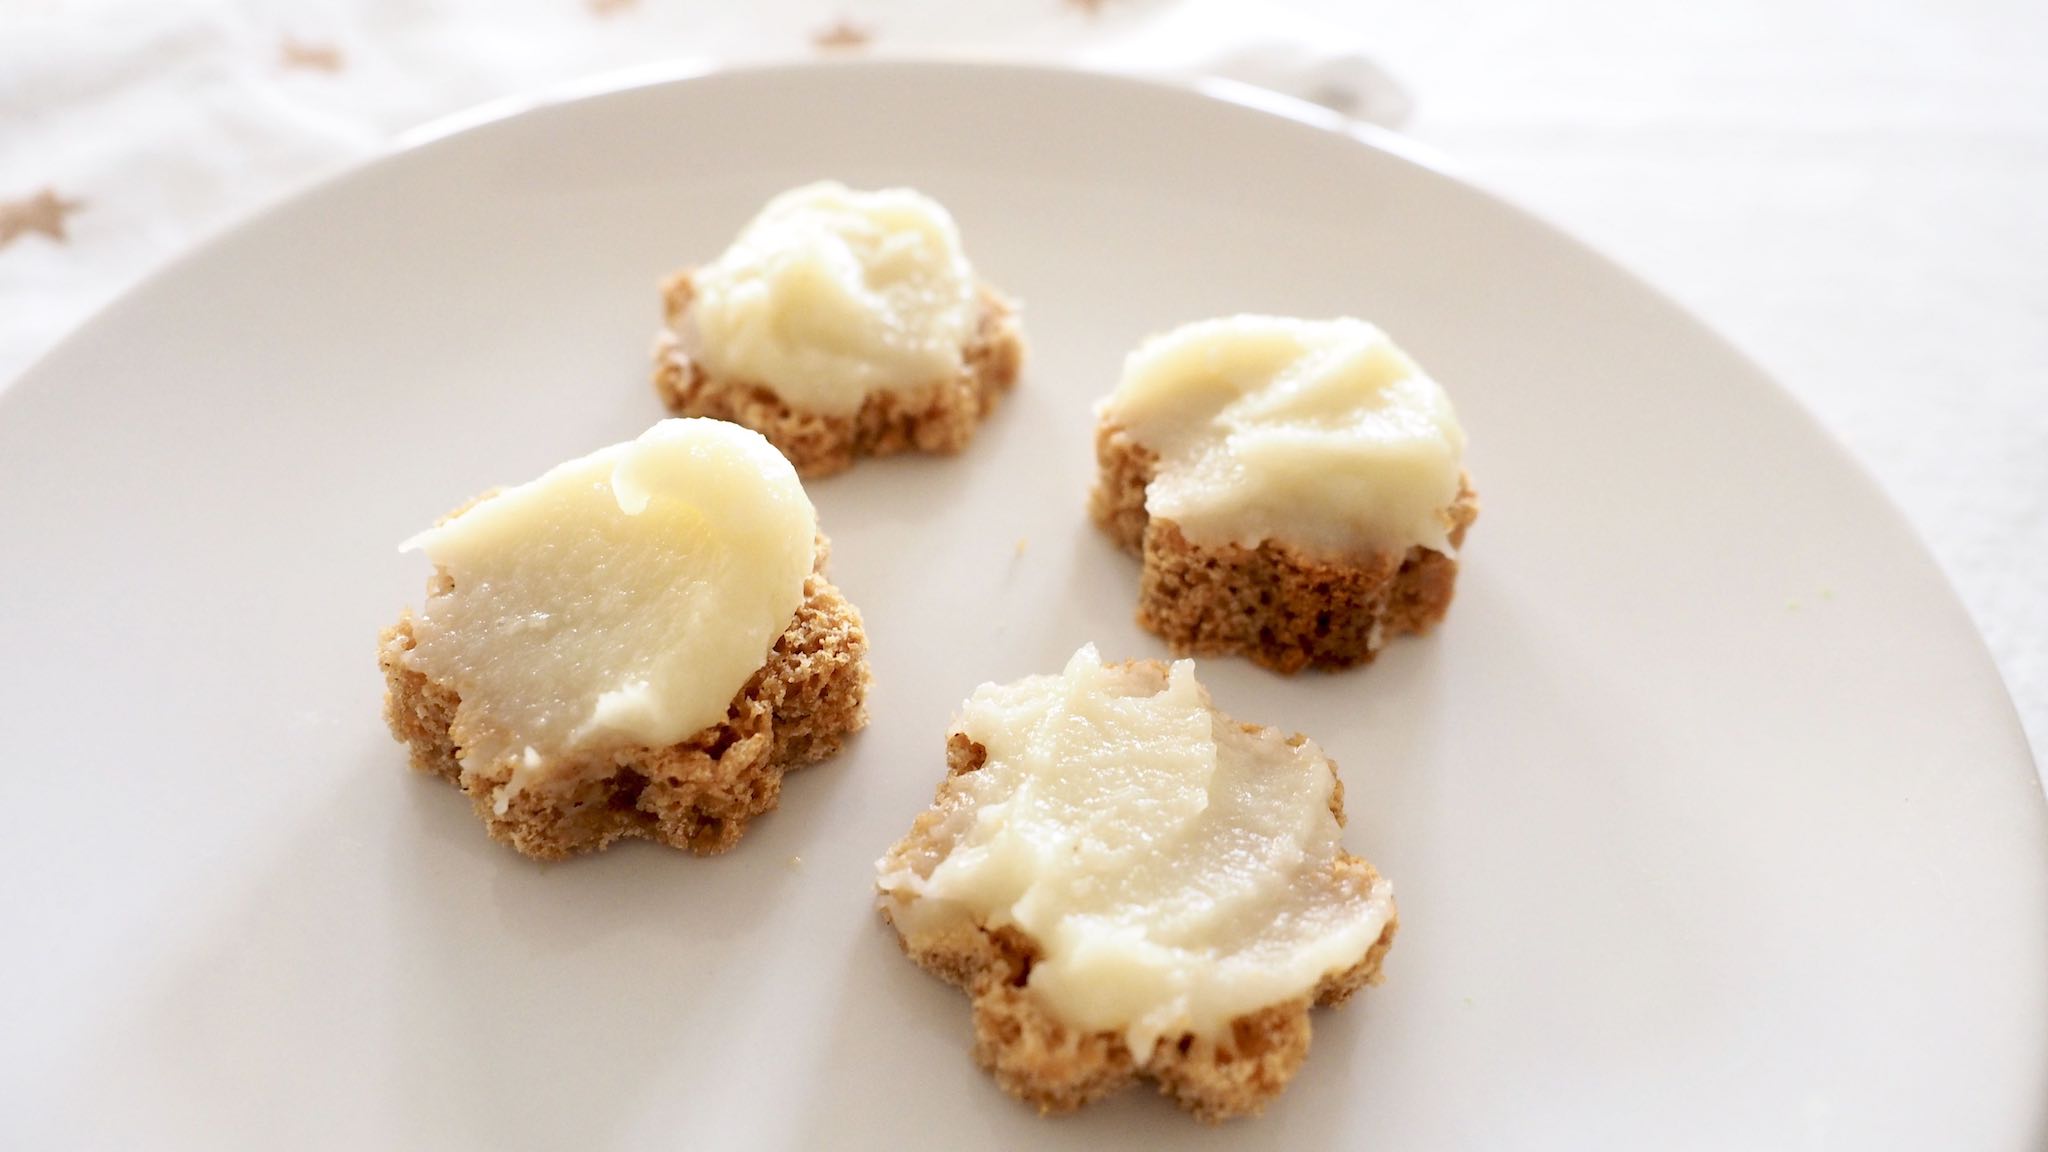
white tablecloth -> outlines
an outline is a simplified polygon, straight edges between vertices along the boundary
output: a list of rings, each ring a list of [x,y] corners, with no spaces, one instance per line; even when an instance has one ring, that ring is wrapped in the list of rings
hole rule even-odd
[[[1878,476],[1943,562],[1992,646],[2037,749],[2048,749],[2048,67],[2048,5],[2036,0],[1724,0],[1720,3],[1458,0],[1400,6],[1300,0],[1293,11],[1212,0],[823,0],[716,3],[705,0],[327,0],[288,7],[246,0],[12,0],[0,6],[0,383],[167,255],[285,191],[377,151],[398,131],[467,105],[591,72],[684,57],[725,60],[933,50],[1070,59],[1149,70],[1229,73],[1397,125],[1454,156],[1469,174],[1581,234],[1693,308],[1771,368]]]

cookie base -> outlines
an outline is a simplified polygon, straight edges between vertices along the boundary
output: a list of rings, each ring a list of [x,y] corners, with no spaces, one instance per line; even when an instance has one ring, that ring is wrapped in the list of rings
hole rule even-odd
[[[760,432],[789,459],[802,477],[813,478],[841,471],[863,456],[882,456],[914,451],[951,455],[965,448],[1002,395],[1015,385],[1025,349],[1014,305],[986,286],[979,291],[979,319],[963,351],[963,370],[957,375],[924,388],[873,392],[852,415],[826,414],[793,406],[760,382],[717,377],[690,353],[688,313],[695,294],[691,271],[684,271],[664,284],[665,327],[656,342],[654,388],[666,407],[675,415],[711,417],[737,423]]]
[[[546,778],[523,789],[499,812],[495,790],[511,776],[509,764],[490,772],[465,774],[450,732],[461,700],[454,689],[408,667],[402,657],[414,644],[413,617],[407,612],[380,637],[379,663],[387,682],[383,714],[394,736],[408,747],[412,768],[445,778],[468,795],[491,836],[532,858],[550,860],[602,849],[620,838],[642,837],[701,855],[724,852],[737,842],[751,819],[776,807],[784,772],[824,759],[866,723],[867,641],[859,613],[824,576],[825,546],[821,537],[817,567],[806,580],[803,602],[762,666],[735,697],[725,719],[669,747],[624,747],[568,759]]]
[[[1400,925],[1396,914],[1357,964],[1324,977],[1310,994],[1236,1018],[1222,1035],[1162,1037],[1144,1063],[1138,1062],[1119,1032],[1087,1032],[1064,1024],[1028,987],[1029,972],[1038,952],[1030,939],[1011,926],[990,930],[972,923],[943,934],[898,938],[906,955],[925,970],[965,990],[972,1004],[975,1059],[1006,1092],[1048,1114],[1067,1113],[1147,1077],[1178,1105],[1208,1124],[1256,1114],[1281,1093],[1306,1059],[1311,1039],[1310,1007],[1338,1005],[1363,986],[1380,983],[1382,964]],[[891,850],[891,858],[914,858],[936,854],[941,813],[935,808],[918,817],[910,833]],[[956,732],[947,742],[948,779],[981,768],[986,749]],[[1345,852],[1334,866],[1366,890],[1379,878],[1369,863]],[[1331,796],[1331,811],[1343,822],[1341,783]],[[885,901],[882,916],[894,924]]]
[[[1100,425],[1095,440],[1100,475],[1089,504],[1092,518],[1124,549],[1142,558],[1137,623],[1165,639],[1175,652],[1185,655],[1241,654],[1264,667],[1289,674],[1310,666],[1336,669],[1371,662],[1387,637],[1427,631],[1444,617],[1454,594],[1458,563],[1452,556],[1419,546],[1340,562],[1306,555],[1283,542],[1264,541],[1255,548],[1198,545],[1187,540],[1177,524],[1145,512],[1145,489],[1157,471],[1157,456],[1115,426]],[[1457,548],[1479,511],[1468,477],[1461,477],[1460,490],[1450,509],[1450,542]]]

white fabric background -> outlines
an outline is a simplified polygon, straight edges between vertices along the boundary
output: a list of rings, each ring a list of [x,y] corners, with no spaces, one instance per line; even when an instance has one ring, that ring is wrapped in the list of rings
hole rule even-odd
[[[1158,70],[1225,72],[1391,123],[1452,155],[1469,175],[1573,229],[1691,307],[1764,363],[1874,472],[1934,549],[1986,634],[2037,749],[2048,749],[2048,68],[2048,5],[2036,0],[1732,0],[1692,2],[1433,0],[1430,4],[1297,0],[1294,8],[1171,0],[764,0],[308,0],[7,0],[0,4],[0,203],[51,188],[86,205],[67,217],[65,243],[32,231],[0,250],[0,387],[83,317],[171,254],[278,194],[379,151],[396,132],[471,104],[599,71],[688,57],[726,61],[818,55],[814,37],[844,18],[871,35],[861,52],[966,51]],[[287,63],[285,40],[339,55],[338,71]]]

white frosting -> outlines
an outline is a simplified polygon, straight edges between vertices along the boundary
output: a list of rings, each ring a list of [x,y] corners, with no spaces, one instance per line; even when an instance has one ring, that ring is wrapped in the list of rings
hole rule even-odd
[[[794,406],[829,414],[852,414],[871,392],[929,387],[962,371],[964,345],[977,321],[974,279],[952,218],[940,204],[908,188],[861,192],[827,181],[794,189],[772,199],[719,259],[696,270],[688,324],[692,351],[713,375],[763,384]]]
[[[1385,881],[1366,887],[1331,870],[1341,851],[1339,826],[1329,807],[1336,776],[1329,762],[1311,741],[1294,744],[1273,729],[1247,729],[1212,709],[1189,661],[1176,662],[1162,687],[1155,672],[1103,666],[1092,645],[1078,651],[1061,674],[978,688],[954,728],[987,749],[983,767],[950,780],[938,803],[944,816],[930,852],[880,861],[878,885],[893,922],[911,943],[970,924],[1022,929],[1041,950],[1027,985],[1073,1027],[1120,1032],[1141,1063],[1162,1036],[1218,1033],[1237,1017],[1310,994],[1323,976],[1355,966],[1378,939],[1394,909]]]
[[[662,420],[637,439],[561,464],[534,481],[504,490],[404,543],[403,550],[421,549],[454,582],[451,592],[430,597],[416,623],[408,665],[461,695],[453,733],[466,772],[483,772],[510,761],[513,776],[499,803],[547,771],[563,752],[615,745],[668,746],[718,722],[795,615],[815,556],[815,513],[789,462],[756,432],[713,419]]]
[[[1448,509],[1458,494],[1465,437],[1446,393],[1376,327],[1354,318],[1320,321],[1243,315],[1191,323],[1145,342],[1127,358],[1122,379],[1098,413],[1160,456],[1158,470],[1147,491],[1147,512],[1174,522],[1193,544],[1254,546],[1271,538],[1321,555],[1349,555],[1419,546],[1450,553]]]

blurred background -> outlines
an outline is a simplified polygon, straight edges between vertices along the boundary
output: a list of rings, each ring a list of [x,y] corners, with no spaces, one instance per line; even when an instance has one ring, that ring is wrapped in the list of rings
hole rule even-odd
[[[1563,225],[1678,299],[1770,369],[1871,470],[1932,547],[1989,640],[2038,753],[2048,747],[2048,67],[2048,4],[2038,0],[1723,0],[1719,3],[1312,0],[1242,5],[1205,0],[782,0],[721,4],[702,0],[310,0],[6,0],[0,7],[0,388],[97,307],[197,239],[287,192],[387,148],[423,123],[472,106],[627,68],[664,70],[758,61],[933,53],[1047,60],[1170,75],[1216,75],[1265,86],[1407,134],[1446,155],[1455,170]]]

